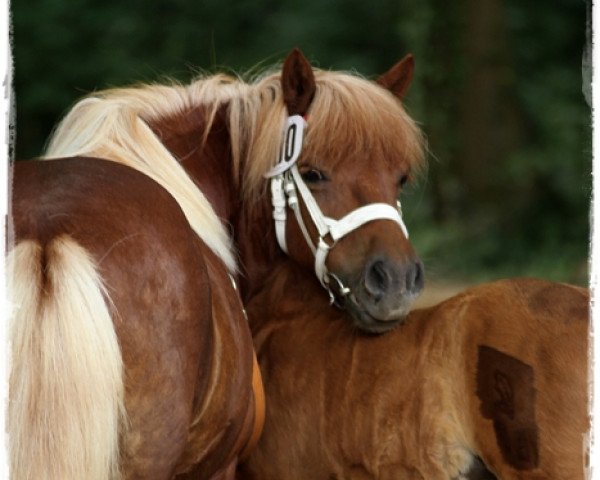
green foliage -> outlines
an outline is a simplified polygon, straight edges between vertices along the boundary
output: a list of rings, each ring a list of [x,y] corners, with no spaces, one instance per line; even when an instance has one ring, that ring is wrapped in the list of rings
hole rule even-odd
[[[372,74],[385,70],[406,48],[400,46],[395,32],[396,3],[388,0],[377,2],[378,8],[358,0],[347,1],[307,2],[260,0],[247,1],[219,0],[190,1],[134,0],[129,2],[88,0],[63,1],[53,0],[17,0],[12,2],[13,42],[15,61],[15,89],[17,100],[17,158],[28,158],[39,154],[52,126],[72,103],[85,94],[98,89],[139,82],[160,81],[168,77],[188,81],[199,69],[212,71],[226,69],[239,71],[270,65],[280,59],[293,47],[300,46],[308,56],[322,66],[343,69],[354,68],[363,73]]]
[[[161,81],[167,77],[188,81],[199,71],[259,69],[279,61],[293,46],[299,46],[315,64],[323,68],[356,70],[367,76],[378,75],[409,50],[415,54],[417,69],[414,84],[407,98],[407,107],[427,134],[431,156],[428,175],[405,195],[404,207],[413,241],[434,276],[489,279],[501,275],[531,274],[580,283],[587,281],[588,209],[591,186],[591,113],[582,96],[581,59],[585,42],[586,5],[582,0],[462,0],[378,1],[346,0],[198,0],[132,0],[128,2],[109,0],[13,0],[12,7],[15,92],[17,101],[17,159],[38,156],[53,126],[74,101],[93,90],[139,82]]]
[[[581,60],[585,42],[585,3],[564,0],[556,2],[509,0],[503,2],[466,0],[448,3],[431,0],[419,4],[411,16],[404,17],[401,26],[405,40],[415,51],[420,69],[409,103],[415,116],[423,121],[433,157],[428,180],[407,198],[405,211],[414,212],[412,240],[433,267],[436,276],[488,279],[498,276],[530,274],[585,284],[587,280],[587,258],[589,231],[588,209],[591,190],[591,113],[582,96]],[[432,219],[434,223],[419,221],[423,217]]]

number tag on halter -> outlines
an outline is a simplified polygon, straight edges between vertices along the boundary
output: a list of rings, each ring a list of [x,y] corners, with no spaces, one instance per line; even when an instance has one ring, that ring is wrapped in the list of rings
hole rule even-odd
[[[288,170],[298,159],[302,150],[303,136],[306,123],[303,117],[299,115],[289,116],[286,122],[284,130],[284,136],[278,164],[263,176],[267,178],[276,176]]]

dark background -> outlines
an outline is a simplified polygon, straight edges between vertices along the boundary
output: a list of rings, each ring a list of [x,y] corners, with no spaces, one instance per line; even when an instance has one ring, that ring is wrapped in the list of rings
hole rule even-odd
[[[383,72],[408,51],[416,55],[416,78],[407,99],[407,108],[429,137],[429,171],[403,197],[403,208],[411,239],[424,260],[430,278],[472,282],[507,276],[530,275],[583,284],[588,284],[589,206],[591,191],[591,113],[582,91],[588,93],[589,66],[585,60],[588,5],[582,0],[410,0],[403,1],[325,0],[194,0],[120,0],[12,0],[12,10],[16,131],[15,158],[20,159],[39,155],[53,126],[77,98],[96,89],[175,78],[187,82],[200,71],[259,69],[281,60],[293,46],[299,46],[315,65],[327,69],[355,70],[370,77]]]

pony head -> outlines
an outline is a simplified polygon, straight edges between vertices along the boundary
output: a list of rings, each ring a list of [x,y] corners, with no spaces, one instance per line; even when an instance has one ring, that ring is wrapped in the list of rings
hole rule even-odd
[[[398,195],[423,159],[422,135],[402,107],[400,100],[407,90],[413,75],[414,61],[409,54],[374,83],[352,75],[314,70],[299,50],[293,50],[286,59],[280,77],[282,98],[288,115],[279,161],[266,176],[271,178],[275,222],[279,244],[292,259],[314,270],[333,300],[348,310],[359,328],[371,332],[385,332],[402,321],[424,286],[423,266],[408,239],[408,233],[399,212]]]

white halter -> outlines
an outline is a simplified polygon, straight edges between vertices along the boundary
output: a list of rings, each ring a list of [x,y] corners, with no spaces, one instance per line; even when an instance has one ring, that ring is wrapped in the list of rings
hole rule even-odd
[[[408,233],[401,216],[400,203],[397,201],[397,208],[385,203],[374,203],[357,208],[338,220],[327,217],[323,214],[312,194],[300,175],[296,164],[301,152],[306,121],[299,114],[287,118],[284,133],[284,139],[278,164],[264,176],[271,179],[271,187],[273,211],[277,241],[284,252],[288,253],[285,233],[286,205],[292,209],[308,245],[315,256],[315,272],[322,285],[328,290],[332,304],[336,299],[336,295],[343,297],[350,293],[350,289],[344,285],[337,276],[328,272],[325,262],[330,249],[334,247],[339,239],[368,222],[382,219],[394,221],[398,224],[407,239]],[[304,223],[298,201],[297,192],[299,192],[319,235],[317,245],[315,246]],[[334,242],[330,246],[324,239],[328,234]],[[335,284],[330,283],[333,279]]]

